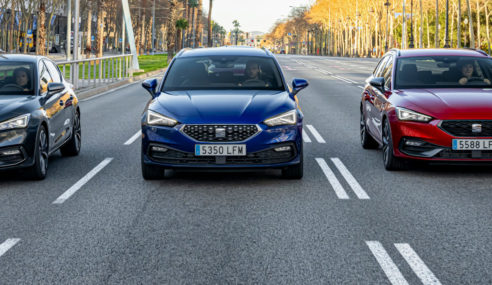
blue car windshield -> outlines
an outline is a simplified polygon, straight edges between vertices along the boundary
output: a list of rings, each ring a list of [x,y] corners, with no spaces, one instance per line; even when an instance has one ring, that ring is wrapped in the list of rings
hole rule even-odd
[[[0,61],[0,95],[34,95],[34,86],[33,82],[34,76],[34,66],[32,63],[20,62],[10,62]]]
[[[427,56],[425,57],[416,57],[402,58],[398,59],[395,75],[396,76],[395,89],[424,88],[488,88],[492,87],[492,59],[481,57],[449,56]]]
[[[207,57],[188,57],[176,59],[170,68],[163,84],[163,91],[200,90],[285,90],[281,75],[273,59],[266,57],[236,56],[211,56]]]

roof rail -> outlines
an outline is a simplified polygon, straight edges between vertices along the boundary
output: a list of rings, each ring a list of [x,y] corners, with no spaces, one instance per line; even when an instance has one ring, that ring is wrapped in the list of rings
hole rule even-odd
[[[392,51],[396,52],[399,57],[401,55],[400,51],[401,50],[397,48],[393,48],[389,50]]]
[[[473,48],[469,47],[464,47],[464,49],[472,50],[480,53],[486,56],[489,56],[486,52],[480,49]]]

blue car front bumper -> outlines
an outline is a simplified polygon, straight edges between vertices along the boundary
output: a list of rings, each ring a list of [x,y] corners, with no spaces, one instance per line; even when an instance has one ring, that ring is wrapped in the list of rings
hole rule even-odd
[[[261,129],[257,134],[242,142],[204,142],[195,140],[182,132],[183,125],[178,125],[174,127],[166,127],[142,125],[142,159],[144,164],[160,166],[168,168],[281,168],[301,163],[302,159],[302,122],[296,125],[290,126],[269,127],[261,124],[257,126]],[[247,156],[229,156],[225,157],[217,156],[195,156],[195,146],[199,144],[246,144]],[[282,146],[290,146],[290,150],[286,151],[277,151],[274,149]],[[165,148],[168,150],[164,152],[153,151],[154,146]]]

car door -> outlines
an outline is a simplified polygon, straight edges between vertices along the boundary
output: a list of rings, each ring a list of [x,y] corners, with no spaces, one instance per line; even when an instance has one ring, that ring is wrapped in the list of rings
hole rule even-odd
[[[367,94],[364,107],[366,116],[366,125],[369,131],[373,136],[377,136],[379,132],[378,129],[379,121],[378,123],[379,111],[376,105],[378,103],[377,99],[379,90],[373,86],[369,85],[366,90]],[[378,65],[374,71],[373,74],[368,80],[369,81],[373,78],[382,77],[382,72],[384,68],[386,63],[389,59],[390,55],[386,55],[388,56],[383,57]]]
[[[62,142],[61,139],[62,138],[63,124],[64,119],[63,114],[63,107],[60,101],[63,94],[62,92],[51,94],[48,93],[48,84],[54,81],[48,71],[47,67],[41,59],[38,64],[39,88],[39,95],[45,100],[42,100],[43,104],[43,108],[45,112],[48,119],[49,127],[49,140],[50,150],[57,148]]]
[[[387,105],[389,104],[388,99],[392,86],[392,78],[394,62],[394,58],[391,54],[386,62],[385,60],[384,66],[381,70],[381,77],[383,77],[385,82],[384,88],[385,92],[383,92],[380,90],[376,90],[376,96],[374,105],[376,110],[375,117],[375,125],[378,137],[378,138],[382,138],[382,121]]]
[[[60,120],[62,123],[60,127],[62,127],[59,140],[63,143],[70,137],[72,131],[73,125],[74,109],[73,104],[74,96],[70,92],[69,88],[66,88],[60,92],[61,94],[60,98],[58,99],[58,103],[61,108],[60,113]],[[64,83],[61,74],[59,70],[53,62],[47,59],[43,60],[54,83]]]

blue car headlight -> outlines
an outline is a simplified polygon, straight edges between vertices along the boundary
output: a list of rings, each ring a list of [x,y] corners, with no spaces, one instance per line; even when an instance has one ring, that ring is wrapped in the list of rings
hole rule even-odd
[[[271,127],[275,126],[288,125],[295,125],[297,122],[297,113],[295,109],[270,118],[264,121],[266,125]]]
[[[157,126],[155,125],[161,126],[174,127],[178,122],[177,120],[170,118],[156,112],[149,110],[147,112],[147,124],[150,125]]]
[[[0,123],[0,131],[4,130],[17,129],[22,128],[26,128],[29,122],[30,114],[25,114],[5,121]]]

